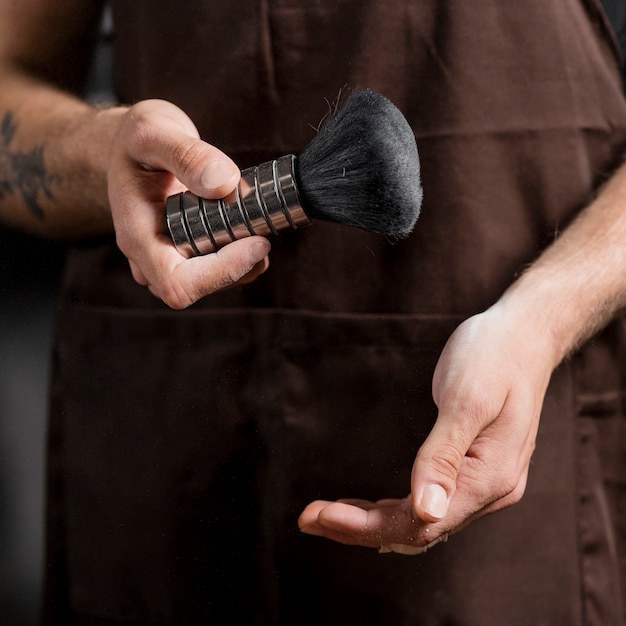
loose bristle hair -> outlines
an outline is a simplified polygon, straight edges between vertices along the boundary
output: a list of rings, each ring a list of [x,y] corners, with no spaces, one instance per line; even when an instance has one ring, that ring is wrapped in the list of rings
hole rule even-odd
[[[367,90],[354,93],[339,111],[321,130],[296,160],[296,177],[303,207],[309,217],[357,227],[396,239],[408,236],[413,229],[420,212],[423,195],[418,152],[413,131],[399,109],[386,98],[375,91]]]

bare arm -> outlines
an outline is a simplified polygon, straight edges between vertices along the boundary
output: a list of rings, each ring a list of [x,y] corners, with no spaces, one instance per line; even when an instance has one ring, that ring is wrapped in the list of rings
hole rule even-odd
[[[239,179],[239,169],[223,152],[201,140],[193,123],[180,109],[164,101],[145,101],[132,106],[98,110],[76,96],[83,84],[100,15],[101,2],[94,0],[0,0],[0,222],[42,237],[75,238],[113,232],[136,280],[174,308],[184,308],[202,297],[234,283],[250,281],[267,268],[268,241],[259,237],[250,237],[203,258],[183,259],[174,249],[164,230],[164,203],[168,194],[187,188],[197,194],[212,198],[224,196],[234,189]]]
[[[569,228],[544,252],[538,260],[505,294],[501,301],[501,306],[512,306],[520,310],[525,306],[529,311],[534,310],[537,324],[546,323],[547,340],[554,351],[554,366],[604,326],[626,307],[626,165],[623,165],[600,191],[597,197]]]
[[[411,493],[407,498],[372,501],[313,502],[304,510],[299,521],[303,531],[346,543],[392,550],[412,554],[478,518],[516,503],[523,496],[545,394],[552,372],[564,358],[604,326],[626,306],[626,166],[621,168],[582,214],[488,310],[465,321],[450,337],[437,364],[433,381],[433,397],[440,411],[434,428],[418,452],[411,477]]]
[[[54,3],[41,0],[27,0],[19,3],[3,0],[0,4],[0,216],[5,224],[45,237],[69,237],[111,232],[112,226],[106,199],[106,144],[114,130],[115,120],[121,114],[117,109],[100,113],[77,97],[87,73],[99,22],[101,3],[64,0]]]

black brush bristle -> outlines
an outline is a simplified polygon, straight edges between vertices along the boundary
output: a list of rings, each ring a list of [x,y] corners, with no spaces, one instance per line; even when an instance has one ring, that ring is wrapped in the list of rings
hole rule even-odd
[[[420,175],[419,157],[413,132],[403,115],[389,100],[377,92],[366,90],[355,93],[309,144],[296,161],[296,176],[304,209],[311,218],[335,222],[360,228],[394,238],[404,238],[410,234],[419,215],[423,194]]]

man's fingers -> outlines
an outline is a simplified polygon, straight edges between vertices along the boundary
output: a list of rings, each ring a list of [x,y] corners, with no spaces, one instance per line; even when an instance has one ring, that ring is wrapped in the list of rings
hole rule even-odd
[[[502,468],[500,460],[506,460],[506,442],[511,445],[510,449],[516,451],[519,439],[511,435],[521,429],[521,425],[510,419],[511,409],[505,410],[506,396],[502,397],[496,393],[492,394],[456,373],[449,376],[453,382],[447,386],[447,394],[438,397],[439,415],[433,428],[417,454],[412,473],[412,486],[413,504],[418,515],[426,521],[434,522],[445,518],[458,486],[459,472],[469,469],[463,465],[470,462],[470,469],[480,466],[476,476],[478,488]],[[484,503],[477,501],[473,510],[479,510]],[[507,435],[507,421],[513,422]]]
[[[425,523],[417,517],[412,509],[409,497],[402,499],[390,499],[374,502],[361,500],[323,501],[315,501],[308,505],[301,514],[298,523],[302,532],[327,538],[344,544],[375,548],[383,552],[388,551],[401,552],[407,554],[417,554],[443,538],[447,538],[447,531],[439,525]]]
[[[131,109],[125,129],[125,143],[130,158],[148,169],[169,171],[194,193],[203,197],[216,198],[226,196],[236,187],[240,176],[240,170],[230,158],[217,148],[201,140],[194,126],[184,113],[169,103],[156,100],[147,100],[136,105]]]
[[[456,489],[457,478],[466,454],[477,434],[468,428],[455,428],[455,420],[445,419],[441,414],[428,437],[418,452],[412,471],[412,493],[414,510],[426,522],[434,522],[445,518]]]
[[[249,280],[264,271],[268,264],[266,258],[272,247],[266,238],[254,236],[242,239],[231,243],[214,253],[185,260],[172,248],[168,253],[170,262],[164,261],[167,257],[165,253],[158,258],[154,277],[148,277],[151,291],[173,309],[184,309],[204,297],[244,280]]]
[[[265,256],[262,260],[255,264],[252,269],[241,278],[236,284],[238,285],[242,285],[251,283],[268,269],[270,262],[268,256]]]
[[[318,501],[308,506],[302,514],[299,522],[301,530],[306,533],[322,535],[338,542],[378,548],[384,542],[392,542],[405,543],[407,538],[415,528],[415,518],[407,507],[378,506],[374,503],[366,503],[328,502]]]
[[[217,148],[201,140],[194,124],[184,112],[171,103],[160,100],[145,100],[127,109],[112,150],[108,174],[108,191],[118,247],[127,258],[134,278],[172,308],[183,309],[205,296],[239,283],[249,282],[267,269],[270,244],[265,238],[254,236],[231,243],[214,253],[187,259],[177,251],[167,232],[165,213],[167,197],[186,188],[196,195],[213,199],[228,196],[236,187],[240,178],[240,170],[230,158]]]
[[[129,259],[130,270],[131,268],[131,273],[135,281],[139,284],[143,286],[148,286],[149,282],[137,264],[133,261]]]
[[[422,519],[432,522],[440,520],[450,531],[466,525],[466,520],[478,518],[516,503],[521,499],[525,489],[530,457],[535,441],[519,424],[510,424],[505,415],[500,415],[500,421],[493,423],[478,434],[461,458],[461,451],[466,445],[457,443],[455,448],[449,445],[449,441],[433,430],[434,438],[428,440],[418,453],[414,465],[412,476],[412,489],[413,501],[416,512]],[[448,445],[441,443],[447,441]]]

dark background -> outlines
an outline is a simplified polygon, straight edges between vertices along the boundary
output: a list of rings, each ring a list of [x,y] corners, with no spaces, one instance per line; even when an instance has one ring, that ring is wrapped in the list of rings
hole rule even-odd
[[[39,618],[43,562],[44,471],[49,363],[57,294],[66,249],[64,244],[43,241],[0,228],[0,626],[36,626]],[[86,95],[89,100],[100,104],[112,101],[111,91],[112,57],[111,51],[112,28],[108,12],[103,21],[98,49]]]

